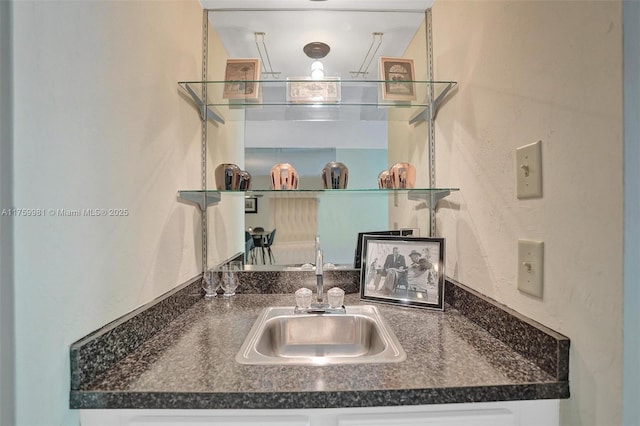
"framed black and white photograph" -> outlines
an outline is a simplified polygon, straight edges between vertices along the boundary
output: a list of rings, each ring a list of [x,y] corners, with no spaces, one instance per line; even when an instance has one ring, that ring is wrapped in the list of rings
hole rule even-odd
[[[293,103],[338,103],[341,99],[341,85],[339,77],[326,77],[320,80],[309,78],[311,77],[296,77],[287,79],[287,101]]]
[[[362,235],[362,261],[360,285],[361,299],[417,307],[438,309],[442,310],[444,306],[444,261],[445,251],[443,238],[417,237],[406,236]]]
[[[398,230],[388,230],[378,231],[360,232],[357,237],[355,254],[354,259],[354,268],[359,270],[362,266],[362,253],[363,235],[400,235],[405,236],[414,235],[414,229],[400,229]]]
[[[258,82],[260,74],[260,63],[259,59],[227,59],[225,74],[225,82],[223,90],[223,99],[259,99],[259,84]]]
[[[245,198],[245,213],[258,213],[258,199],[255,197],[248,197],[250,198]]]
[[[414,64],[412,59],[400,58],[380,57],[380,78],[385,81],[382,84],[382,97],[384,100],[407,101],[416,100],[416,88],[414,80],[415,79]]]

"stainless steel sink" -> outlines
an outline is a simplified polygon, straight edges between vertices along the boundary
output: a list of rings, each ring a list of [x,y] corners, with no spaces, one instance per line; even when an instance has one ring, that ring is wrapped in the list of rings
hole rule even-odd
[[[272,307],[264,309],[254,324],[236,357],[236,361],[241,364],[298,365],[311,365],[400,362],[406,359],[406,354],[400,345],[396,337],[376,307],[368,305],[347,306],[347,314],[293,314],[293,307]]]

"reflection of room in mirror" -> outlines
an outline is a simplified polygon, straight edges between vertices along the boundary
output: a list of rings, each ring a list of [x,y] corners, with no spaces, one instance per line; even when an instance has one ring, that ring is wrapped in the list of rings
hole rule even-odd
[[[278,234],[273,248],[277,265],[288,265],[315,262],[314,252],[315,236],[320,235],[326,262],[352,266],[357,233],[366,230],[388,228],[387,198],[383,197],[350,194],[337,200],[318,202],[316,194],[299,192],[293,198],[310,197],[316,204],[312,206],[296,206],[295,213],[288,211],[294,201],[287,198],[277,201],[281,196],[286,195],[281,193],[276,197],[269,193],[260,198],[258,213],[245,215],[245,228],[259,226],[269,229],[278,228]],[[387,149],[353,149],[339,150],[335,148],[245,148],[245,167],[253,174],[252,189],[268,189],[270,185],[269,172],[274,163],[286,161],[294,165],[299,175],[299,190],[323,190],[322,170],[327,163],[340,160],[349,166],[349,188],[377,188],[376,168],[387,167]],[[280,210],[287,219],[280,217]]]

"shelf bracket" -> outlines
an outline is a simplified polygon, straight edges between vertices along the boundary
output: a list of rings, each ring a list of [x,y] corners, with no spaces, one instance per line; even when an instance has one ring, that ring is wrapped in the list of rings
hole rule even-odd
[[[430,107],[425,107],[424,109],[414,116],[409,120],[409,124],[412,125],[417,123],[421,121],[427,121],[431,115],[429,111],[430,111]]]
[[[429,107],[427,107],[414,116],[409,120],[409,124],[412,125],[417,123],[421,121],[426,121],[429,119],[434,120],[440,106],[449,92],[458,84],[455,82],[449,82],[442,92],[441,92]]]
[[[436,98],[431,106],[431,119],[435,119],[438,110],[441,104],[444,100],[447,95],[457,84],[456,82],[449,82],[448,84],[442,92]]]
[[[202,212],[205,212],[208,206],[217,204],[220,202],[221,198],[220,192],[214,191],[192,191],[186,190],[184,191],[178,191],[177,198],[181,201],[193,204],[197,204]]]
[[[200,111],[200,115],[202,120],[212,120],[221,124],[225,124],[225,120],[220,114],[210,107],[206,106],[204,102],[200,98],[194,90],[190,87],[188,83],[181,83],[179,86],[186,94],[190,96]]]
[[[452,191],[449,189],[443,189],[439,190],[434,190],[424,191],[416,190],[412,191],[407,194],[409,200],[418,201],[424,201],[431,210],[435,210],[437,203],[442,199],[450,195]]]

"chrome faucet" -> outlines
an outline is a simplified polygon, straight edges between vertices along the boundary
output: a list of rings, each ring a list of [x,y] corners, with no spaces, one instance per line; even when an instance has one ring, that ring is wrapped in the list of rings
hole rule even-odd
[[[316,238],[316,272],[315,270],[317,285],[316,303],[312,303],[308,308],[301,308],[296,306],[293,313],[320,314],[343,314],[347,312],[344,306],[340,307],[331,307],[328,303],[324,303],[323,280],[323,253],[318,244],[318,238]]]
[[[324,301],[323,298],[323,253],[321,249],[317,246],[316,253],[316,269],[317,291],[317,296],[316,300],[318,304],[322,305]]]

